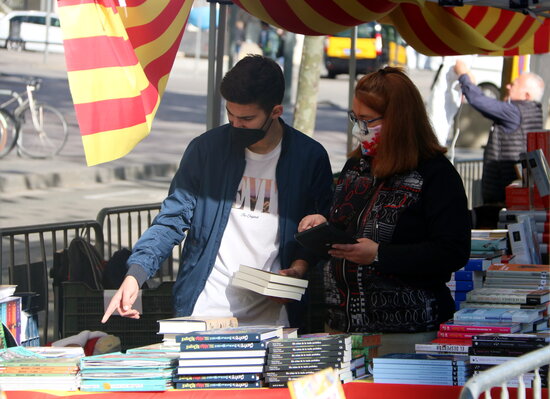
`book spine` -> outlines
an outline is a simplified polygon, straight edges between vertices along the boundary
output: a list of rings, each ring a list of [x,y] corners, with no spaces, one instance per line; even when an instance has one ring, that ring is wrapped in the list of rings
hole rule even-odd
[[[341,368],[341,362],[318,362],[320,363],[306,364],[281,364],[283,365],[267,364],[265,366],[265,371],[272,371],[293,370],[312,370],[319,371],[326,368],[330,367],[335,368]]]
[[[268,353],[293,353],[304,352],[327,351],[341,351],[347,349],[344,344],[325,345],[309,346],[272,346],[272,342],[268,344]]]
[[[252,382],[260,380],[260,375],[256,373],[243,373],[241,374],[220,374],[218,375],[214,374],[210,375],[206,374],[202,375],[178,375],[173,378],[173,382]]]
[[[491,293],[487,293],[471,291],[467,295],[467,300],[473,302],[500,303],[509,304],[507,303],[518,304],[535,304],[533,305],[541,304],[541,296],[537,294],[519,294]]]
[[[285,359],[316,358],[341,357],[349,356],[349,351],[313,351],[309,352],[290,352],[272,353],[268,353],[267,359]]]
[[[508,343],[515,345],[518,345],[524,343],[547,343],[547,338],[543,337],[523,335],[516,334],[504,335],[494,334],[496,335],[476,335],[472,337],[472,342],[500,342],[501,344]]]
[[[254,382],[178,382],[174,385],[176,389],[236,389],[255,388],[259,388],[262,386],[261,381],[256,381]]]
[[[341,357],[322,357],[324,358],[315,357],[288,358],[274,359],[276,358],[268,358],[267,363],[269,365],[290,365],[295,364],[299,365],[304,364],[332,364],[330,363],[339,364],[342,362],[346,361],[346,358],[339,356]]]
[[[467,353],[470,346],[468,345],[458,345],[436,344],[431,344],[415,344],[415,351],[423,351],[444,352],[463,353]]]
[[[217,342],[221,343],[230,342],[251,342],[249,341],[258,342],[262,340],[259,334],[230,334],[208,335],[203,335],[199,334],[189,335],[185,334],[176,336],[176,342]]]
[[[470,355],[474,355],[497,356],[520,356],[530,352],[536,349],[526,348],[523,349],[519,348],[512,348],[496,347],[492,348],[486,347],[472,347],[469,352]]]
[[[438,331],[437,333],[437,337],[440,338],[454,338],[458,339],[469,338],[479,333],[475,332],[445,331]]]
[[[312,340],[302,340],[298,339],[290,340],[282,340],[272,341],[268,343],[268,348],[288,348],[314,346],[335,346],[346,345],[346,343],[351,343],[351,339],[339,338],[326,338],[328,339]]]
[[[440,326],[440,331],[453,332],[469,332],[476,333],[485,332],[506,333],[510,333],[514,332],[514,327],[498,326],[486,326],[464,325],[442,324]]]
[[[266,343],[262,341],[258,342],[238,342],[216,343],[196,343],[182,342],[180,345],[180,350],[183,352],[210,351],[235,350],[255,350],[266,349]]]

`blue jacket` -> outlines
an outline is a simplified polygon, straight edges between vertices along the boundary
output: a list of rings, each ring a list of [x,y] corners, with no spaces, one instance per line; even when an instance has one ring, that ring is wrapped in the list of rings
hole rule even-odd
[[[236,193],[245,168],[244,149],[232,145],[228,124],[211,130],[192,140],[185,152],[170,187],[169,194],[152,224],[137,242],[128,261],[130,267],[128,274],[136,277],[140,285],[155,274],[161,264],[172,251],[173,246],[178,245],[186,236],[174,290],[174,309],[177,316],[191,315],[198,296],[202,291],[213,267]],[[328,156],[322,145],[281,121],[284,129],[281,153],[276,170],[276,177],[278,189],[280,245],[279,254],[282,268],[288,268],[295,259],[305,259],[311,266],[318,260],[297,243],[294,238],[298,223],[305,215],[317,213],[327,215],[332,197],[332,174]]]

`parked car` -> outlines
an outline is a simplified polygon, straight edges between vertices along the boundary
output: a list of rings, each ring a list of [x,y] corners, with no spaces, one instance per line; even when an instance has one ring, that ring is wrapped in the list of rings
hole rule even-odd
[[[390,25],[380,24],[376,22],[363,23],[357,27],[356,54],[356,66],[358,74],[365,74],[376,70],[386,65],[397,66],[406,66],[406,44],[394,27]],[[351,49],[351,34],[352,30],[348,29],[337,34],[328,36],[326,38],[324,50],[324,62],[328,78],[334,78],[339,74],[349,73],[349,60]]]
[[[50,23],[47,27],[48,13],[39,11],[13,11],[0,18],[0,47],[22,50],[41,51],[45,51],[46,39],[46,34],[48,37],[48,51],[55,52],[63,52],[63,37],[58,16],[53,13],[48,14]]]

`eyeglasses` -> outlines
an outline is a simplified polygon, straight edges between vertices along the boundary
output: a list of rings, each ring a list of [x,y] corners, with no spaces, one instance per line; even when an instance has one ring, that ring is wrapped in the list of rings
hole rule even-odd
[[[376,121],[383,119],[383,116],[377,117],[369,120],[365,120],[359,119],[357,117],[354,113],[353,111],[348,111],[348,116],[351,122],[353,123],[357,123],[359,127],[362,131],[367,131],[368,129],[368,125]]]

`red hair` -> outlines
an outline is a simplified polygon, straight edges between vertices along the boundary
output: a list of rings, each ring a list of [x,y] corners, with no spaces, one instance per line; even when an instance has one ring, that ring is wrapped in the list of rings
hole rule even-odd
[[[383,116],[383,124],[376,155],[374,159],[373,172],[375,176],[382,178],[416,169],[420,161],[431,158],[437,154],[446,152],[446,148],[440,145],[431,125],[421,96],[417,88],[401,68],[386,67],[360,78],[355,88],[355,96],[357,100],[371,108]],[[353,157],[361,156],[361,151],[359,147],[350,154]]]

